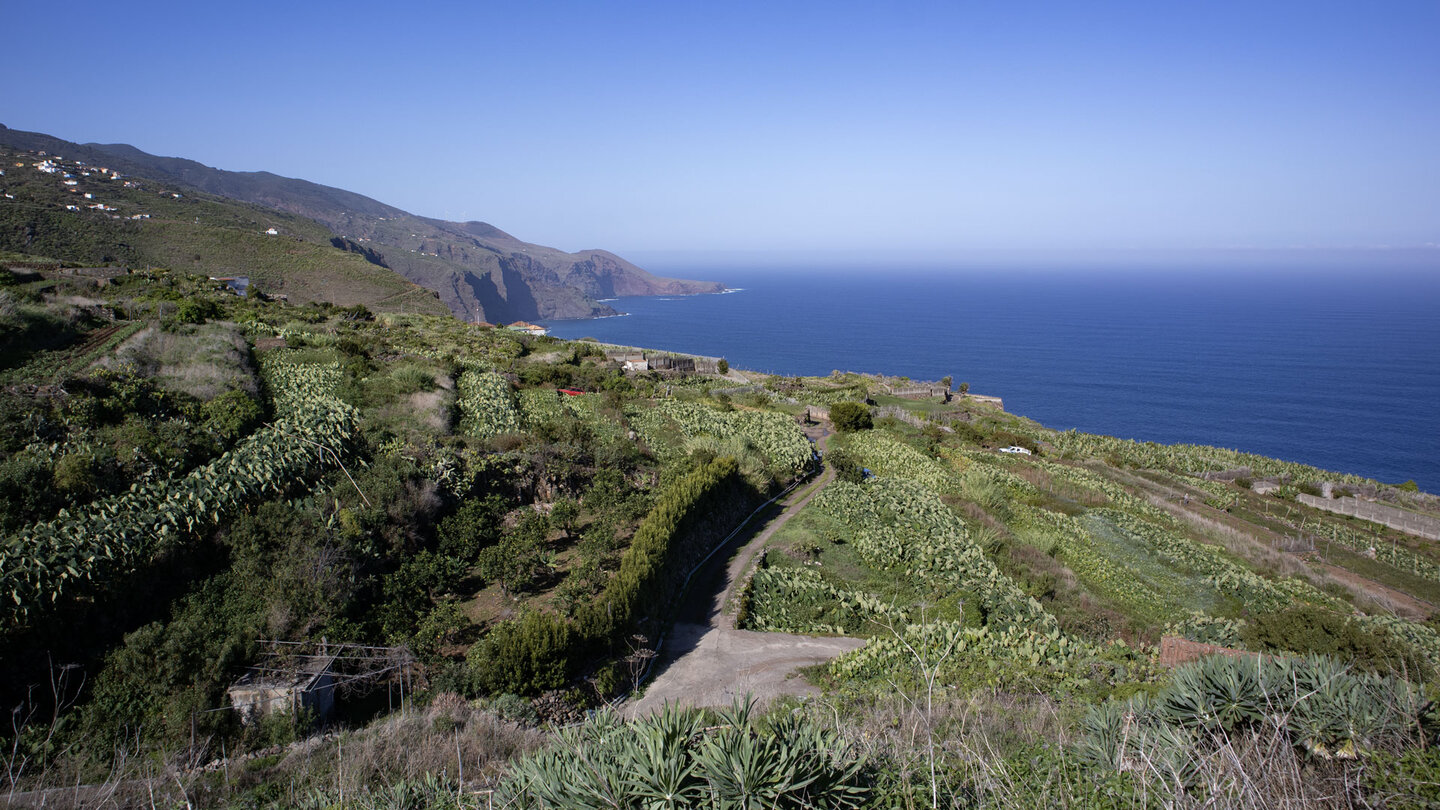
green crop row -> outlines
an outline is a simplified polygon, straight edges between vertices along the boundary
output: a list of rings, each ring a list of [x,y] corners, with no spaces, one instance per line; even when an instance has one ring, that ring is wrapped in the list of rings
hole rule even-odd
[[[687,439],[709,436],[722,439],[740,435],[769,460],[771,467],[792,474],[802,472],[811,462],[813,451],[809,441],[792,418],[780,413],[761,411],[722,411],[703,404],[664,399],[651,408],[635,409],[632,414],[632,423],[654,449],[664,443],[657,438],[672,424]]]
[[[948,465],[877,431],[865,431],[854,434],[847,441],[845,447],[858,458],[863,466],[869,469],[877,476],[911,480],[937,492],[948,492],[956,490],[956,481]]]
[[[1096,510],[1116,527],[1147,546],[1166,559],[1204,576],[1207,582],[1223,594],[1240,600],[1251,612],[1266,613],[1281,609],[1298,600],[1348,611],[1348,605],[1318,590],[1306,582],[1294,579],[1269,580],[1230,560],[1216,548],[1182,537],[1127,513],[1112,509]]]
[[[958,622],[933,622],[910,625],[896,636],[872,638],[863,648],[835,659],[828,667],[833,676],[843,679],[893,679],[918,667],[944,669],[978,663],[1002,669],[1012,669],[1019,665],[1054,675],[1101,655],[1144,666],[1143,655],[1117,641],[1105,648],[1072,638],[1054,629],[1046,631],[1017,627],[999,629],[987,626],[967,628]],[[1072,672],[1072,680],[1086,677],[1083,672]]]
[[[849,541],[870,565],[885,570],[901,570],[947,590],[963,590],[975,595],[987,623],[999,626],[1019,625],[1048,631],[1057,627],[1054,618],[1003,574],[971,539],[965,525],[932,491],[912,482],[877,477],[859,485],[837,480],[819,494],[813,502],[816,509],[843,524]]]
[[[1139,614],[1160,619],[1177,619],[1180,615],[1173,595],[1161,593],[1135,576],[1129,567],[1118,564],[1096,547],[1096,540],[1076,518],[1025,505],[1018,505],[1014,508],[1017,528],[1023,527],[1022,536],[1029,536],[1031,543],[1049,550],[1051,543],[1061,559],[1089,589]]]
[[[55,601],[78,585],[130,569],[165,546],[218,523],[222,517],[263,494],[277,494],[315,473],[322,464],[339,459],[357,428],[358,412],[327,393],[339,379],[338,368],[295,365],[274,358],[262,366],[276,405],[278,420],[244,439],[228,452],[178,478],[132,484],[128,492],[96,502],[72,513],[62,509],[58,516],[7,538],[0,547],[0,594],[7,594],[11,620],[20,620],[31,611]]]
[[[744,496],[735,459],[726,457],[712,460],[666,488],[638,528],[615,573],[600,596],[583,607],[578,618],[582,638],[596,642],[612,638],[644,615],[657,620],[665,615],[665,609],[678,595],[679,586],[686,574],[685,565],[696,561],[683,558],[697,551],[684,535],[711,513],[731,507]]]
[[[898,626],[906,621],[906,612],[867,593],[839,588],[828,582],[816,571],[804,568],[761,568],[757,569],[749,585],[746,614],[751,629],[770,632],[855,634],[871,631],[880,625]]]
[[[1303,521],[1299,528],[1301,532],[1323,536],[1360,553],[1369,555],[1401,571],[1407,571],[1435,582],[1440,582],[1440,566],[1430,560],[1396,544],[1388,544],[1371,536],[1350,530],[1327,520]]]
[[[1326,471],[1310,466],[1222,448],[1183,444],[1167,445],[1071,431],[1047,433],[1036,437],[1053,445],[1061,456],[1081,458],[1109,458],[1131,468],[1168,470],[1191,476],[1207,472],[1247,468],[1257,477],[1285,476],[1302,481],[1328,480],[1353,484],[1376,483],[1358,476]]]
[[[519,433],[522,428],[521,419],[509,381],[501,375],[491,372],[467,371],[461,375],[457,385],[458,395],[457,402],[462,414],[461,427],[463,432],[482,438],[491,438],[506,433]]]

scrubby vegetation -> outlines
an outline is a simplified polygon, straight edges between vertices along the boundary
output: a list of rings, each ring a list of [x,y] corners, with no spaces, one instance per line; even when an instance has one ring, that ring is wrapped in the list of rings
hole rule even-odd
[[[1293,495],[1330,484],[1433,512],[1425,494],[1212,448],[1165,447],[1052,431],[968,399],[903,400],[860,374],[817,379],[689,375],[627,374],[594,346],[358,306],[297,305],[239,296],[211,279],[166,269],[123,274],[99,283],[33,259],[40,272],[0,283],[0,691],[14,722],[2,731],[8,791],[70,787],[70,803],[266,807],[953,807],[1422,806],[1436,798],[1434,690],[1440,638],[1431,615],[1440,557],[1431,543],[1303,505]],[[743,626],[758,630],[866,637],[866,647],[807,672],[825,691],[819,698],[709,712],[675,709],[629,722],[601,707],[634,687],[653,644],[674,618],[690,571],[760,503],[818,468],[800,421],[827,408],[837,432],[827,438],[824,487],[770,540],[736,606]],[[372,650],[365,672],[352,660],[329,718],[302,709],[245,722],[226,691],[253,666],[294,667],[275,649]],[[1171,670],[1156,649],[1164,637],[1222,645],[1234,654]],[[1017,443],[1034,456],[994,453]]]

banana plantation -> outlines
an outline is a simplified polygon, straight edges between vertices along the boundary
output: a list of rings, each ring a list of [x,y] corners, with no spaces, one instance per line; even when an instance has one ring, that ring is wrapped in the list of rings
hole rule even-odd
[[[0,732],[6,794],[15,806],[578,808],[1342,808],[1439,806],[1440,551],[1429,540],[1306,505],[1297,493],[1357,496],[1426,515],[1440,512],[1435,497],[1378,481],[1223,449],[1057,432],[964,396],[911,402],[884,395],[883,378],[839,373],[823,379],[627,371],[597,347],[436,317],[237,296],[216,281],[166,269],[123,274],[103,286],[54,272],[20,283],[0,269],[0,507],[0,693],[12,718]],[[851,651],[781,674],[786,686],[762,700],[748,694],[760,667],[734,666],[701,673],[727,700],[637,712],[645,691],[707,645],[676,634],[697,605],[736,634],[784,646],[844,637]],[[402,649],[389,680],[350,686],[319,665],[307,687],[335,690],[325,716],[298,703],[252,717],[235,710],[226,691],[277,643]],[[842,401],[874,417],[842,432],[808,417]]]

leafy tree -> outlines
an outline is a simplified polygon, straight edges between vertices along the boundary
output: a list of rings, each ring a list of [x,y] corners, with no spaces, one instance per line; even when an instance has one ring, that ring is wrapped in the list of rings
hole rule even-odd
[[[580,516],[580,506],[574,499],[565,498],[556,500],[550,512],[550,522],[565,533],[566,537],[570,537]]]
[[[730,368],[727,359],[721,358],[717,364],[717,372],[722,375],[727,374]]]
[[[515,528],[504,533],[499,543],[483,550],[478,559],[480,575],[486,580],[500,584],[503,591],[507,596],[530,587],[542,562],[542,547],[549,530],[549,522],[546,516],[531,512]]]
[[[401,565],[397,570],[385,579],[383,589],[386,600],[380,611],[384,633],[388,638],[399,640],[409,636],[414,630],[419,618],[425,614],[438,596],[452,592],[464,575],[464,564],[459,560],[429,551],[422,551]]]
[[[492,494],[484,498],[476,498],[465,501],[458,510],[441,521],[437,529],[439,550],[442,554],[467,561],[474,561],[483,550],[499,541],[501,534],[501,523],[508,509],[508,503],[501,496]]]
[[[854,402],[840,402],[831,406],[829,411],[831,420],[837,430],[841,432],[853,432],[871,429],[873,425],[873,418],[867,406],[862,403]]]
[[[967,382],[961,382],[958,387],[958,391],[962,396],[967,395],[970,389],[970,384]]]

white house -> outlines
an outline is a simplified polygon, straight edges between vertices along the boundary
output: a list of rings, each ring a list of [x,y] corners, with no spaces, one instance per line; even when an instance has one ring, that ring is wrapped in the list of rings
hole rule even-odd
[[[1013,445],[1002,448],[1001,447],[999,452],[1013,454],[1017,454],[1032,455],[1032,453],[1029,449],[1022,447]]]
[[[513,331],[522,332],[534,336],[543,336],[548,334],[548,330],[541,326],[521,321],[509,324],[506,328]]]
[[[266,229],[265,233],[268,235],[278,235],[278,230],[273,227]]]

